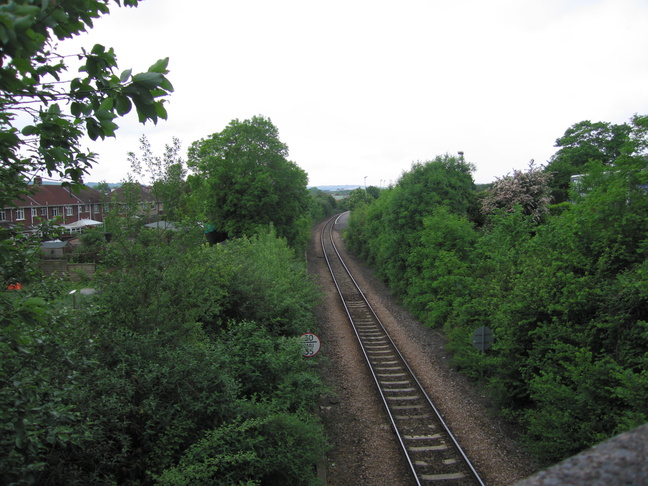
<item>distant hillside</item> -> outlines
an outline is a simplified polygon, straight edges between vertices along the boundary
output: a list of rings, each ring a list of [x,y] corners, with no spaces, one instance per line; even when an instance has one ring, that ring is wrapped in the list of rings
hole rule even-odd
[[[330,192],[338,191],[351,190],[355,189],[363,186],[357,185],[324,185],[322,186],[313,186],[311,187],[315,187],[320,190]]]
[[[121,187],[122,183],[108,183],[108,186],[112,189],[116,188]],[[98,185],[100,183],[96,182],[89,182],[85,184],[90,187],[94,187]]]

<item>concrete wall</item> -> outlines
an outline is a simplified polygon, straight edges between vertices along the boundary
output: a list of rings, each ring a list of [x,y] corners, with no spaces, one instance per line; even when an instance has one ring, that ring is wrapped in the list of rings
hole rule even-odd
[[[648,423],[633,430],[619,435],[562,462],[552,467],[515,484],[515,486],[595,486],[648,485]]]

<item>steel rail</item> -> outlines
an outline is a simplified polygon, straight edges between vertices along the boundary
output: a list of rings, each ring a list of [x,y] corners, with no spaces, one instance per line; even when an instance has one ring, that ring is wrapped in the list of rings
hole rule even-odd
[[[333,238],[333,229],[342,215],[327,220],[321,235],[322,251],[331,276],[373,378],[409,467],[417,484],[472,485],[484,486],[483,482],[444,420],[380,320],[343,259]],[[333,268],[337,264],[342,269],[337,276]],[[343,290],[342,285],[351,285],[351,292]],[[391,384],[402,388],[390,388]],[[388,380],[398,377],[396,382]],[[406,415],[411,412],[419,415]],[[409,445],[418,443],[427,445]],[[430,431],[436,432],[430,436]],[[327,246],[326,235],[329,241]],[[346,283],[340,280],[347,279]]]

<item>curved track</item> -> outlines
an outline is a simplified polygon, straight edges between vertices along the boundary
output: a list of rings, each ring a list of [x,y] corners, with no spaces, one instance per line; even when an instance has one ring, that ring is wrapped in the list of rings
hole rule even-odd
[[[351,274],[336,247],[333,237],[334,228],[340,215],[327,221],[321,235],[322,250],[335,285],[370,369],[399,442],[418,485],[480,485],[484,484],[394,343]]]

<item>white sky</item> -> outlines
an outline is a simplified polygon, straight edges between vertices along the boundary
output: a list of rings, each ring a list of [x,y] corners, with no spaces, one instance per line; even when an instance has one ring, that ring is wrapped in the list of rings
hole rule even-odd
[[[101,156],[87,181],[120,182],[130,170],[126,152],[139,152],[139,136],[146,134],[158,155],[174,136],[182,141],[185,150],[192,142],[224,129],[231,120],[261,115],[271,118],[290,151],[290,158],[309,174],[309,186],[355,184],[384,185],[395,182],[415,162],[461,151],[477,167],[474,177],[477,183],[490,182],[517,169],[526,169],[531,158],[543,165],[555,151],[554,142],[570,126],[582,120],[624,123],[635,113],[648,114],[648,0],[333,0],[321,1],[295,0],[145,0],[137,9],[112,7],[112,14],[97,21],[90,34],[62,45],[61,51],[78,52],[80,44],[90,49],[95,42],[115,48],[121,70],[144,71],[159,58],[170,57],[169,77],[175,88],[167,107],[170,120],[141,126],[134,113],[119,121],[118,138],[87,145]]]

